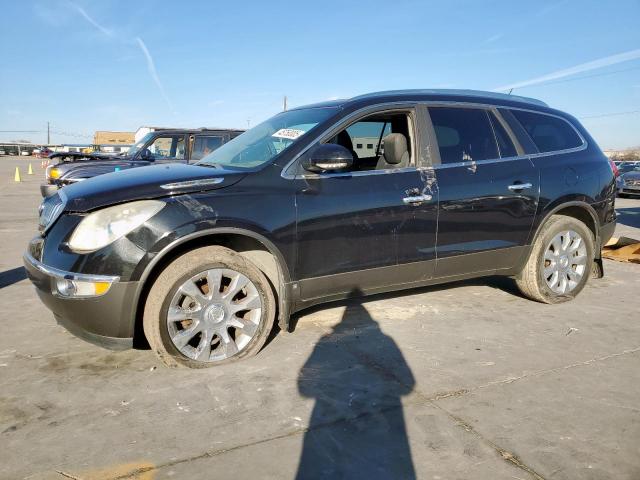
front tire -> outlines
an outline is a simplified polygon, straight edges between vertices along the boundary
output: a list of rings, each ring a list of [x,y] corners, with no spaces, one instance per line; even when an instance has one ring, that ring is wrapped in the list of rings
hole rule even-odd
[[[145,335],[151,347],[163,363],[170,367],[183,366],[194,368],[204,368],[239,360],[256,354],[265,344],[274,322],[276,304],[271,286],[262,272],[244,257],[230,249],[218,246],[209,246],[190,251],[177,258],[160,273],[150,290],[144,309],[143,324]]]
[[[521,292],[530,299],[548,304],[565,302],[574,298],[585,286],[589,278],[594,258],[594,236],[590,229],[582,222],[572,217],[560,215],[552,215],[539,232],[533,245],[528,260],[520,274],[516,278],[516,283]]]

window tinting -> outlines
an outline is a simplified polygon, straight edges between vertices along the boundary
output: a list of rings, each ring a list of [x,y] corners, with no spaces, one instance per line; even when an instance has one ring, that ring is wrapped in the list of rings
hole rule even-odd
[[[513,157],[518,155],[515,147],[503,126],[502,125],[493,112],[489,112],[489,116],[493,127],[496,139],[499,149],[500,156],[503,158],[508,157]]]
[[[498,153],[493,131],[486,113],[484,109],[475,109],[440,107],[430,107],[429,112],[437,139],[440,153],[441,163],[445,164],[498,158]]]
[[[191,156],[192,160],[199,160],[219,147],[223,144],[223,138],[220,136],[199,136],[201,135],[195,137],[193,145],[192,152]]]
[[[529,135],[541,153],[547,152],[563,150],[581,146],[583,142],[576,132],[568,122],[557,117],[518,110],[512,110],[513,114],[522,125]]]

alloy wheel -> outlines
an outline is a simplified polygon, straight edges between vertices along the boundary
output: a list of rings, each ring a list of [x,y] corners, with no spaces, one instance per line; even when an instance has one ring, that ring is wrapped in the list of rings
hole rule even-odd
[[[559,233],[553,238],[546,248],[543,260],[543,276],[548,287],[556,294],[567,294],[576,288],[580,283],[587,270],[587,249],[583,238],[576,232],[572,230],[568,230]]]
[[[167,329],[173,345],[184,355],[193,360],[204,362],[214,362],[224,360],[238,354],[247,346],[258,331],[262,313],[262,300],[257,288],[249,278],[242,274],[233,270],[221,268],[214,268],[202,272],[185,281],[177,290],[172,299],[167,314]]]

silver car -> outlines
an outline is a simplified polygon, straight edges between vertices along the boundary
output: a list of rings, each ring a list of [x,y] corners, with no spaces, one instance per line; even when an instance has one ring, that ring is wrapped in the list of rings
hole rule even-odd
[[[621,174],[617,179],[617,188],[618,196],[635,195],[640,196],[640,165],[636,165],[634,169]]]

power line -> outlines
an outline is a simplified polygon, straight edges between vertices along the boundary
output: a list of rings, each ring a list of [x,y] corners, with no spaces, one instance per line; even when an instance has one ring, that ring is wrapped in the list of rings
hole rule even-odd
[[[50,133],[54,133],[58,135],[73,137],[82,138],[93,138],[93,135],[74,132],[69,132],[51,129],[45,130],[0,130],[0,133],[44,133],[48,134]]]
[[[41,131],[35,130],[0,130],[0,133],[41,133]]]

